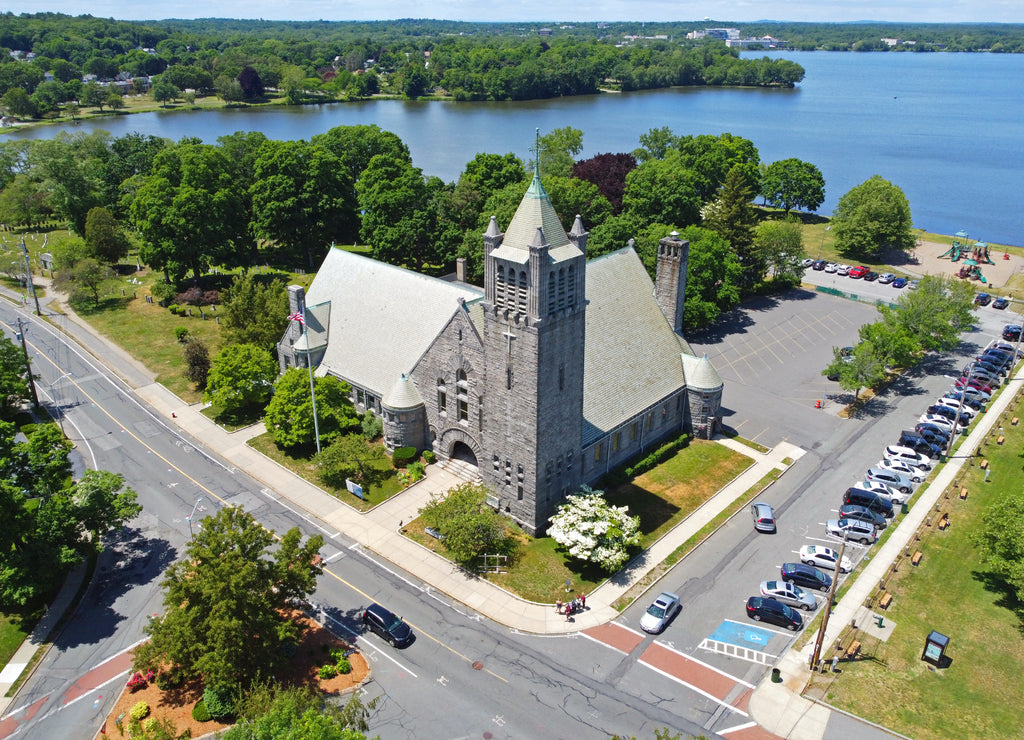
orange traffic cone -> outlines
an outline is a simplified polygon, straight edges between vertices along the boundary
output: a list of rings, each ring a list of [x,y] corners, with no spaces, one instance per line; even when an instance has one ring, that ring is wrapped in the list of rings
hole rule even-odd
[[[818,409],[822,408],[822,401],[819,399],[817,399],[815,404],[815,408]]]

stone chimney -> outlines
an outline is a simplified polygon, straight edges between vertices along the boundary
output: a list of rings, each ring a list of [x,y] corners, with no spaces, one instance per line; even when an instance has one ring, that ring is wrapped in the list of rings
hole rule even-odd
[[[460,256],[456,261],[456,281],[460,283],[466,283],[466,258]]]
[[[679,233],[674,231],[669,236],[659,240],[656,276],[655,297],[663,313],[675,332],[682,334],[688,262],[689,242],[679,238]]]

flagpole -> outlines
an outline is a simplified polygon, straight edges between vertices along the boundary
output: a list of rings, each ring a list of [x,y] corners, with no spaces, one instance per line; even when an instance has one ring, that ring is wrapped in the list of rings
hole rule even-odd
[[[315,394],[315,388],[312,364],[312,356],[310,345],[306,320],[306,307],[304,302],[301,309],[301,314],[297,316],[294,315],[288,318],[298,319],[302,328],[303,335],[305,335],[307,340],[306,348],[307,366],[309,374],[310,387],[316,446],[318,454],[321,450],[321,446],[319,433]]]

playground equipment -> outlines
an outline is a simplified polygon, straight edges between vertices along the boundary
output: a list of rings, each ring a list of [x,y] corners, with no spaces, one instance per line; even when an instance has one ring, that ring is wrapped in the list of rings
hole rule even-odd
[[[949,256],[953,262],[959,261],[961,257],[968,253],[967,243],[968,237],[968,233],[962,230],[957,232],[949,250],[939,256],[940,259]]]
[[[973,259],[966,259],[957,274],[958,278],[977,280],[986,285],[987,281],[983,275],[977,261]]]
[[[990,257],[989,250],[989,246],[986,242],[974,242],[973,249],[973,259],[979,263],[996,264]]]

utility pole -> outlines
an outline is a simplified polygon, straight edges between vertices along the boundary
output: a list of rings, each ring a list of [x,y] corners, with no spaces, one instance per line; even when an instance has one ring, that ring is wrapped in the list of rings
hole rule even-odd
[[[24,254],[27,286],[28,290],[30,290],[35,303],[35,314],[40,317],[41,313],[38,298],[34,285],[30,264],[28,251],[24,239],[21,239],[20,246]]]
[[[826,606],[816,640],[810,664],[810,670],[815,670],[820,658],[824,638],[827,628],[841,569],[841,566],[846,546],[848,533],[844,532],[844,536],[838,556],[837,560],[835,573],[828,594]]]
[[[40,405],[32,372],[25,337],[25,331],[28,327],[23,325],[23,320],[19,317],[17,320],[18,327],[17,336],[20,339],[24,354],[29,383],[31,390],[33,400],[34,408],[38,409]]]

